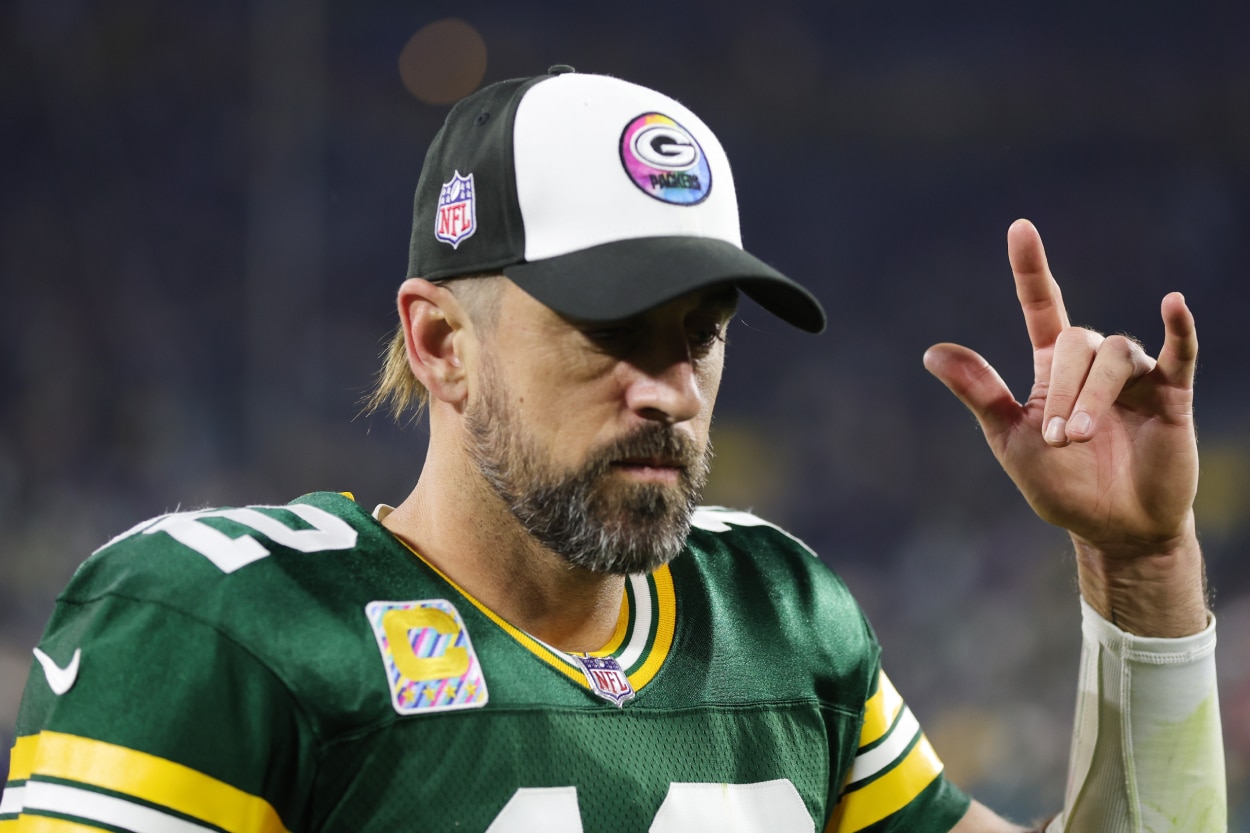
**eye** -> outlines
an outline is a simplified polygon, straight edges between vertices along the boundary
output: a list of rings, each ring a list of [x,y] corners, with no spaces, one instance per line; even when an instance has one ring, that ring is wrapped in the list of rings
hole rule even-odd
[[[707,355],[718,341],[723,342],[725,338],[726,326],[727,322],[718,318],[714,319],[710,318],[691,321],[688,327],[688,340],[695,355]]]
[[[613,324],[589,326],[582,329],[583,335],[589,340],[602,348],[615,351],[631,344],[638,336],[639,328],[636,324],[628,322],[617,322]]]
[[[601,341],[610,341],[622,339],[631,335],[635,332],[636,328],[626,325],[614,325],[616,326],[600,327],[583,331],[591,340]]]

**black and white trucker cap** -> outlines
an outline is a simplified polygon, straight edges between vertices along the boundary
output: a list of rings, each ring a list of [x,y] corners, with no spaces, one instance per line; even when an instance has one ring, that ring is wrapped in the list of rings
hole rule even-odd
[[[731,282],[773,314],[806,331],[821,332],[827,319],[818,301],[804,288],[742,249],[737,202],[731,171],[721,144],[702,120],[678,102],[653,90],[611,77],[579,73],[559,65],[540,76],[495,83],[457,102],[430,146],[416,191],[408,274],[434,280],[499,271],[553,311],[581,320],[606,321],[632,316],[699,288]]]

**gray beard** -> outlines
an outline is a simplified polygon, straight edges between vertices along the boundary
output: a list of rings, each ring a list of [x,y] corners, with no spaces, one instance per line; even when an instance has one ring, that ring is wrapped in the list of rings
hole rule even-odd
[[[482,400],[465,414],[470,455],[485,480],[535,541],[565,559],[570,565],[596,573],[623,575],[651,572],[672,560],[684,548],[692,513],[697,506],[710,469],[711,446],[699,450],[694,442],[657,422],[591,453],[589,459],[574,471],[557,472],[544,465],[542,457],[507,406],[497,376],[489,372]],[[676,488],[657,484],[619,482],[612,474],[612,461],[659,456],[681,462],[683,469]]]

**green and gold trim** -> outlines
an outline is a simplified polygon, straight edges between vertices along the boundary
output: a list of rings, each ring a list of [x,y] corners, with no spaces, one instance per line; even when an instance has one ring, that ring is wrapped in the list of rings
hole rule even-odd
[[[916,719],[883,671],[879,673],[877,690],[866,702],[857,755],[831,818],[825,829],[827,833],[852,833],[868,828],[904,808],[930,786],[943,770],[943,765],[922,731]]]
[[[287,833],[274,807],[262,798],[171,760],[110,743],[60,732],[46,731],[18,738],[11,754],[9,782],[6,787],[0,833],[126,829],[144,829],[163,818],[184,830],[227,831],[231,833]]]
[[[589,655],[601,657],[610,656],[617,660],[635,691],[639,691],[656,676],[671,651],[676,627],[676,600],[672,576],[668,566],[664,565],[649,575],[632,575],[627,577],[620,615],[612,637],[604,647]],[[511,624],[474,597],[405,542],[397,538],[408,550],[442,578],[483,614],[539,659],[585,689],[590,688],[582,667],[572,656],[539,640]]]

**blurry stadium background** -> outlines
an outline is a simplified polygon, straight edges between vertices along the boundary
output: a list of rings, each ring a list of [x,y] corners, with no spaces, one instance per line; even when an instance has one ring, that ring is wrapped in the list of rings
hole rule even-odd
[[[1005,257],[1005,229],[1019,215],[1037,222],[1076,323],[1138,335],[1153,353],[1160,344],[1159,299],[1181,289],[1197,315],[1202,349],[1197,390],[1203,476],[1198,508],[1221,633],[1219,655],[1234,830],[1250,830],[1250,413],[1247,268],[1250,247],[1250,5],[1235,3],[1051,3],[697,2],[654,5],[483,1],[473,4],[267,0],[211,2],[15,0],[0,10],[0,90],[3,96],[0,221],[0,744],[10,747],[21,691],[53,600],[80,561],[107,538],[146,517],[177,508],[283,502],[309,490],[352,490],[365,505],[402,500],[420,468],[426,432],[354,416],[393,323],[393,291],[404,276],[412,192],[426,147],[452,100],[479,85],[563,63],[652,85],[686,102],[718,132],[735,164],[747,247],[813,288],[832,315],[828,334],[804,337],[746,303],[734,332],[714,437],[718,454],[708,501],[750,508],[794,530],[845,576],[879,631],[888,668],[962,786],[1022,821],[1060,806],[1079,642],[1077,597],[1065,536],[1037,521],[993,461],[971,419],[919,362],[929,343],[954,339],[982,351],[1021,394],[1029,382],[1030,356]]]

